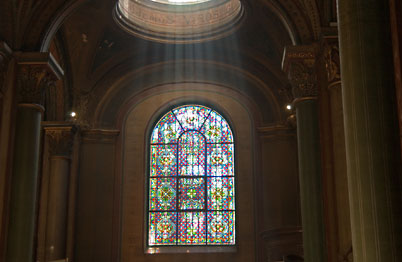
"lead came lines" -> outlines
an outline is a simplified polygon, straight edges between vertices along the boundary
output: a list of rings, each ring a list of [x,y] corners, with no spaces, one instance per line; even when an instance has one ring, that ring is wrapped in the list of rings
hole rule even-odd
[[[149,177],[154,183],[150,182],[149,195],[157,198],[150,198],[150,220],[148,228],[149,237],[154,233],[154,238],[148,238],[148,246],[173,245],[235,245],[235,210],[234,149],[231,131],[226,121],[214,111],[205,107],[192,105],[180,107],[168,112],[158,123],[152,132],[151,151],[151,165]],[[166,184],[174,178],[175,191]],[[165,232],[173,229],[175,232]],[[174,234],[174,239],[168,238]],[[155,189],[151,187],[157,185]]]

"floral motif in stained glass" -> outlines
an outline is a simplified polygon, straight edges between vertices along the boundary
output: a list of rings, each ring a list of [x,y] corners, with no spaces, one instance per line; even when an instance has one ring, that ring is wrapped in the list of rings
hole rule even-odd
[[[235,245],[235,190],[234,167],[234,146],[233,135],[228,123],[221,115],[207,107],[198,105],[185,105],[172,110],[162,117],[155,127],[151,135],[149,184],[148,213],[148,246],[198,245]]]

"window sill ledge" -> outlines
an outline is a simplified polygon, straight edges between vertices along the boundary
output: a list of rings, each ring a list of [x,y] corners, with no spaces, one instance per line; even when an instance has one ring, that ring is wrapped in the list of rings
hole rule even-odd
[[[235,246],[165,246],[163,247],[149,247],[145,249],[145,254],[159,254],[180,253],[193,253],[191,254],[198,253],[233,253],[237,252],[237,247]]]

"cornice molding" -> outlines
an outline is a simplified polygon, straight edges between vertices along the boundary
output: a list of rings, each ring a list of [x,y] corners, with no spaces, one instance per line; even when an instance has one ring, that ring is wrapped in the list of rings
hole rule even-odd
[[[83,130],[81,134],[82,136],[82,141],[88,143],[111,143],[115,142],[116,139],[120,133],[120,130],[100,129],[89,129],[87,130]]]
[[[279,125],[269,126],[258,127],[257,130],[257,131],[260,136],[261,137],[265,137],[265,138],[269,137],[286,136],[296,136],[295,128],[289,125],[281,124],[277,124]]]

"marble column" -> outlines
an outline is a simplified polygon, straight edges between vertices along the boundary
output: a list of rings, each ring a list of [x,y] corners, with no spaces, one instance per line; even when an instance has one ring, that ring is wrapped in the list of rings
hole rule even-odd
[[[69,181],[70,181],[70,162],[71,152],[75,130],[75,126],[67,125],[56,124],[52,125],[48,125],[44,127],[47,147],[49,154],[49,177],[47,201],[47,212],[45,242],[45,261],[50,261],[66,259],[67,221]]]
[[[8,192],[8,188],[10,177],[11,177],[10,172],[12,165],[12,159],[9,152],[12,146],[13,127],[11,121],[12,117],[10,113],[13,106],[13,90],[12,85],[10,85],[11,76],[15,67],[15,62],[12,56],[12,51],[5,42],[0,41],[0,261],[5,260],[5,240],[7,228],[6,218],[7,214]]]
[[[348,180],[353,250],[354,261],[362,262],[395,261],[400,261],[402,257],[402,222],[401,177],[401,164],[396,109],[391,40],[388,1],[380,0],[338,0],[338,12],[343,101]]]
[[[53,59],[48,53],[17,53],[15,54],[18,65],[18,71],[16,76],[18,105],[17,108],[13,156],[13,164],[11,180],[8,225],[6,249],[6,261],[13,262],[26,262],[33,261],[34,247],[34,242],[36,227],[36,218],[37,214],[36,210],[38,179],[41,125],[42,116],[44,109],[41,104],[43,100],[43,94],[44,88],[48,88],[61,76],[62,72]]]
[[[319,126],[318,118],[317,91],[316,58],[316,46],[290,46],[285,49],[283,65],[283,70],[287,73],[292,86],[292,91],[295,99],[293,103],[296,109],[298,149],[301,206],[303,233],[303,239],[304,257],[305,261],[314,262],[321,262],[326,261],[325,229],[323,215],[323,202],[322,181]]]

